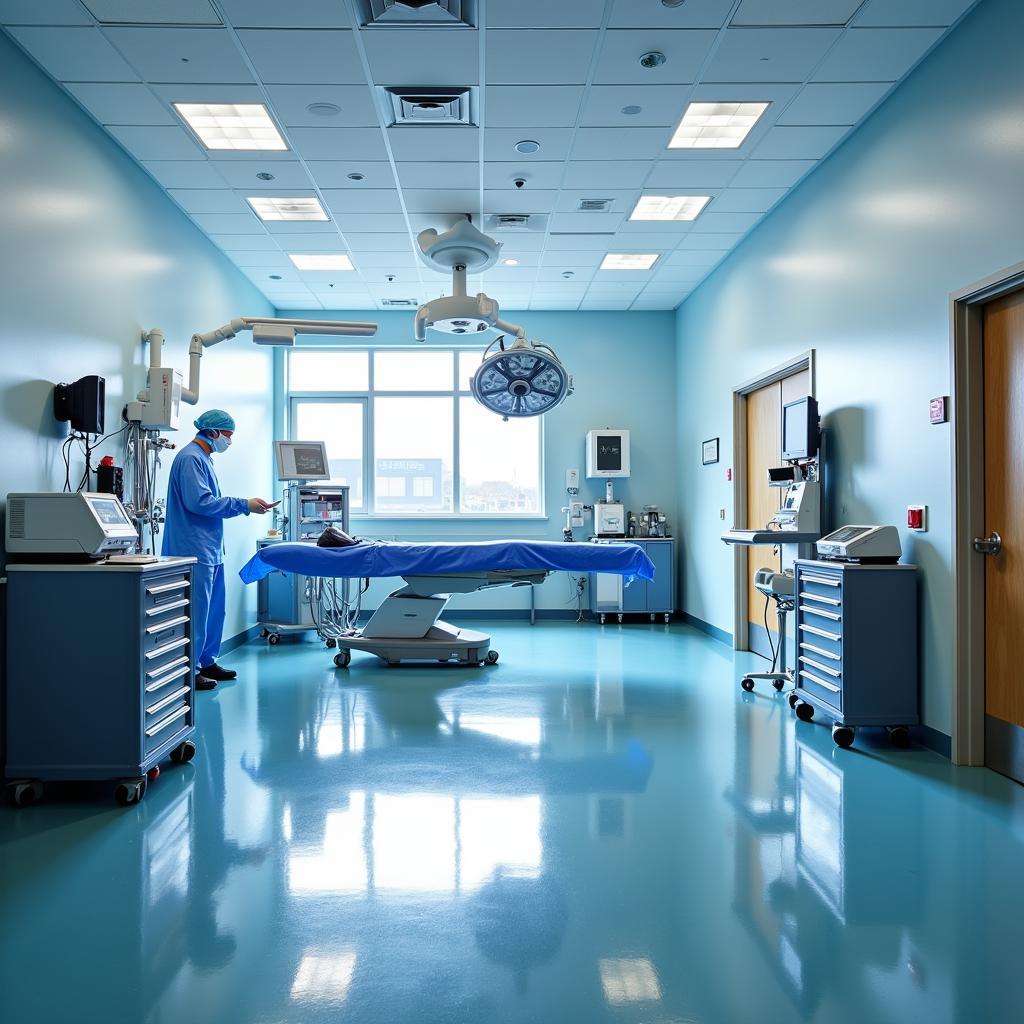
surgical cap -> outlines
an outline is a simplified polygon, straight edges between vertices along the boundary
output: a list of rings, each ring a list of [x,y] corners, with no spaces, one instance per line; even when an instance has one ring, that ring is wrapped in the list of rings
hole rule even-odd
[[[234,431],[236,427],[234,419],[226,411],[218,409],[211,409],[201,414],[194,422],[194,426],[199,430],[217,430]]]

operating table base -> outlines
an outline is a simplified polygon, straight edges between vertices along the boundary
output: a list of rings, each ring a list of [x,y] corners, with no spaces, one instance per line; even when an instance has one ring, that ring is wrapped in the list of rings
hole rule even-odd
[[[417,638],[403,637],[367,637],[364,631],[359,634],[338,638],[339,652],[335,659],[338,664],[347,663],[346,653],[350,650],[358,650],[373,654],[392,666],[407,661],[429,661],[473,665],[494,664],[498,659],[497,651],[491,650],[491,636],[474,630],[462,629],[438,619],[425,635]]]

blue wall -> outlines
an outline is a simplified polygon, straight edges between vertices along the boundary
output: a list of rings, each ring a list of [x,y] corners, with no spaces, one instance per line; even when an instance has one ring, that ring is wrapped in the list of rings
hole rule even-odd
[[[700,439],[721,434],[724,454],[732,450],[731,387],[811,347],[818,352],[818,395],[824,419],[835,435],[835,522],[904,523],[907,504],[929,505],[930,532],[903,536],[905,559],[922,566],[923,695],[925,724],[948,734],[951,730],[953,597],[951,583],[951,427],[928,423],[928,400],[950,392],[949,293],[1024,259],[1024,66],[1019,49],[1024,33],[1024,6],[1016,0],[985,0],[836,153],[786,200],[677,311],[680,498],[686,544],[683,573],[686,611],[732,632],[733,598],[732,556],[719,539],[721,506],[732,522],[732,490],[720,468],[702,468],[697,457]]]
[[[575,393],[544,419],[546,521],[418,520],[373,517],[358,519],[354,528],[360,535],[388,537],[473,538],[516,536],[559,540],[564,522],[565,470],[577,467],[581,472],[581,500],[589,503],[604,496],[604,481],[585,479],[585,432],[605,425],[631,429],[631,478],[615,482],[616,496],[636,512],[645,504],[657,504],[667,514],[673,530],[678,522],[674,400],[675,356],[673,312],[522,312],[502,310],[502,316],[525,327],[529,338],[549,343],[575,378]],[[381,325],[373,345],[412,345],[413,312],[319,311],[289,311],[289,316],[376,321]],[[474,610],[529,607],[528,591],[496,591],[453,600],[455,606]],[[535,594],[537,608],[567,610],[570,606],[569,585],[565,574],[555,574]],[[453,345],[450,336],[428,331],[428,344]],[[377,585],[369,596],[373,605],[385,585]],[[351,339],[350,345],[365,348],[366,340]],[[283,410],[278,411],[278,430],[283,430]],[[500,287],[493,287],[494,296],[500,301]],[[588,531],[579,529],[577,536],[582,539]]]
[[[173,365],[186,369],[188,339],[195,330],[207,330],[239,315],[273,315],[269,303],[216,249],[131,159],[7,39],[0,34],[0,267],[0,478],[3,492],[61,489],[64,473],[59,450],[68,428],[52,416],[52,384],[95,373],[107,377],[107,430],[117,430],[124,402],[144,385],[147,356],[140,341],[141,330],[159,325],[166,333],[165,358]],[[238,444],[219,464],[224,491],[247,496],[271,491],[270,426],[266,418],[273,388],[270,354],[241,339],[213,349],[203,360],[202,404],[231,408],[239,423]],[[227,635],[238,633],[252,621],[256,597],[237,583],[230,585]],[[255,545],[256,517],[228,525],[229,564],[236,567]],[[113,442],[103,452],[119,453]]]

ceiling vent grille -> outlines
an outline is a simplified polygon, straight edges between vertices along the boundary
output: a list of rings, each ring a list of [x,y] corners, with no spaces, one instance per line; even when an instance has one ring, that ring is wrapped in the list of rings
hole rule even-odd
[[[455,27],[472,28],[475,24],[475,0],[361,0],[363,27]]]
[[[387,307],[418,307],[419,303],[417,299],[405,298],[389,298],[381,300],[381,305]]]
[[[609,212],[614,201],[610,199],[581,199],[578,205],[578,210],[585,212]]]
[[[473,88],[421,88],[396,87],[379,89],[385,115],[391,125],[466,125],[471,126],[476,124],[476,97]]]
[[[497,231],[534,232],[544,232],[547,227],[548,216],[543,214],[534,214],[510,213],[508,214],[490,214],[485,217],[485,229]]]

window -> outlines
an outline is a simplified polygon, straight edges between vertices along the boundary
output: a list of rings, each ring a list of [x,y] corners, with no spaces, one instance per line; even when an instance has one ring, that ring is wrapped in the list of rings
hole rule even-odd
[[[479,365],[483,349],[382,349],[317,348],[291,350],[286,356],[291,437],[297,439],[326,441],[333,481],[352,486],[352,511],[389,516],[529,516],[542,514],[542,431],[540,418],[504,420],[480,406],[469,394],[471,377]]]

